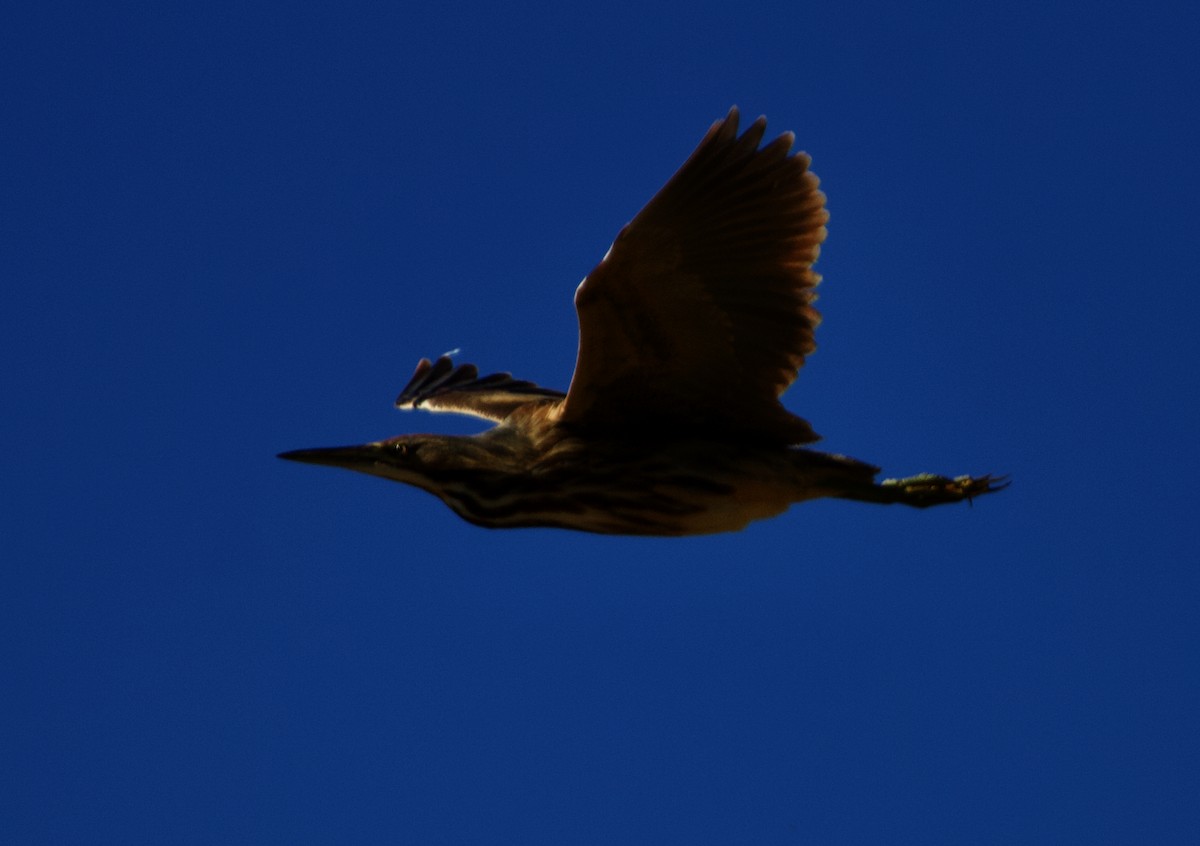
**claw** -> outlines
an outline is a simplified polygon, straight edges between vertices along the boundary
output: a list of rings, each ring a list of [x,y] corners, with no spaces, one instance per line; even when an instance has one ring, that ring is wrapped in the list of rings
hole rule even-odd
[[[953,478],[932,474],[920,474],[908,478],[884,480],[879,486],[896,491],[892,500],[918,507],[923,507],[966,500],[970,505],[975,497],[1000,490],[1010,484],[1008,475],[999,476],[987,475],[976,477],[966,475]]]

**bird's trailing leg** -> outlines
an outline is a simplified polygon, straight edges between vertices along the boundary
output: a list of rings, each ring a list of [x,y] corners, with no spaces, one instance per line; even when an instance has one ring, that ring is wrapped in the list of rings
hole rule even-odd
[[[1008,485],[1007,477],[986,475],[978,477],[962,476],[951,478],[934,474],[919,474],[911,477],[900,479],[888,479],[878,484],[846,491],[837,495],[843,498],[885,504],[899,503],[920,508],[966,500],[970,502],[974,497],[1000,490]]]

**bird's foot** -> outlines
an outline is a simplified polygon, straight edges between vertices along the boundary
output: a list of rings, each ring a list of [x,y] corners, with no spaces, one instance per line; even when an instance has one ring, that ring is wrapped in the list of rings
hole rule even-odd
[[[933,474],[920,474],[903,479],[888,479],[881,482],[878,488],[887,491],[887,500],[921,508],[966,500],[970,502],[974,497],[1003,489],[1009,485],[1008,476],[983,475],[979,477],[963,476],[951,478]]]

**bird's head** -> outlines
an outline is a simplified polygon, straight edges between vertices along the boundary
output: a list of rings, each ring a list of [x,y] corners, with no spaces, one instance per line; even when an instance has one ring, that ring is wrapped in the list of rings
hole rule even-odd
[[[447,488],[468,477],[495,469],[499,456],[476,438],[435,435],[402,435],[386,440],[355,446],[307,449],[280,453],[279,458],[306,463],[339,467],[419,487],[442,497]]]

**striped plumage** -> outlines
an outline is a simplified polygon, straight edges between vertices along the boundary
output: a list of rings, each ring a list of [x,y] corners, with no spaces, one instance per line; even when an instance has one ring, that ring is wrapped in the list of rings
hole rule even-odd
[[[807,422],[786,410],[779,401],[811,350],[819,316],[811,304],[819,277],[811,270],[825,234],[824,198],[803,154],[792,154],[790,133],[760,148],[766,121],[761,117],[739,138],[737,109],[715,124],[683,167],[618,236],[608,253],[576,291],[581,346],[570,390],[565,394],[499,373],[480,378],[475,366],[422,360],[396,406],[470,414],[497,424],[478,436],[406,435],[362,446],[285,452],[284,458],[352,469],[416,486],[435,494],[466,520],[487,527],[550,526],[613,534],[686,535],[742,529],[749,521],[777,515],[794,502],[827,496],[922,507],[970,498],[1002,487],[992,478],[925,476],[874,483],[878,467],[797,446],[818,439]]]

